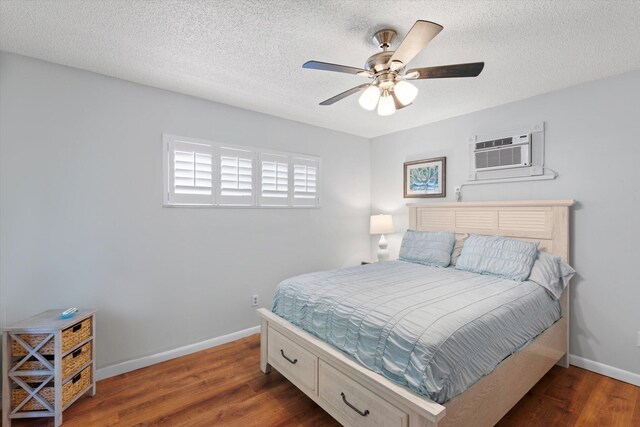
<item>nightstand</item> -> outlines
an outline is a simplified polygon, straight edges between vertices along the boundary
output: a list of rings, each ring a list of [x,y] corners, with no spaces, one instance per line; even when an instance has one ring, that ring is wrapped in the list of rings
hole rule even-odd
[[[13,418],[54,417],[54,423],[56,427],[62,424],[62,412],[84,394],[95,395],[95,310],[79,310],[72,318],[62,319],[59,316],[63,309],[47,311],[2,329],[3,335],[3,394],[2,427],[9,427]]]

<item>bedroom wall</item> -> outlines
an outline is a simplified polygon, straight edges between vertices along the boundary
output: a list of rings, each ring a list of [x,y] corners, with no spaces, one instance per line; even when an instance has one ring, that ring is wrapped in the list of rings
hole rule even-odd
[[[635,266],[640,258],[640,246],[634,241],[640,234],[640,223],[637,218],[640,207],[640,193],[637,188],[640,153],[640,70],[408,130],[372,139],[371,147],[372,195],[372,213],[393,212],[397,232],[388,238],[392,257],[397,256],[402,233],[408,226],[408,212],[404,203],[422,201],[427,199],[402,199],[403,161],[447,156],[447,201],[455,201],[454,187],[465,182],[468,164],[467,140],[470,136],[542,121],[546,123],[546,165],[561,174],[555,181],[508,183],[463,187],[463,201],[538,199],[576,199],[572,214],[572,264],[579,273],[572,282],[571,321],[571,353],[588,361],[580,361],[583,365],[593,361],[623,370],[635,375],[636,382],[640,380],[640,348],[638,344],[640,325],[640,290]],[[421,92],[417,102],[428,102],[429,84],[425,83],[420,88]],[[372,238],[372,255],[375,254],[377,239]],[[452,80],[437,84],[456,84]]]
[[[0,52],[0,272],[0,324],[5,325],[47,309],[77,306],[98,308],[97,359],[98,368],[236,332],[259,324],[250,296],[259,293],[261,306],[269,306],[275,286],[284,278],[305,272],[354,265],[369,255],[368,217],[370,210],[369,140],[353,136],[20,56]],[[165,133],[322,156],[321,209],[162,208],[162,137]]]

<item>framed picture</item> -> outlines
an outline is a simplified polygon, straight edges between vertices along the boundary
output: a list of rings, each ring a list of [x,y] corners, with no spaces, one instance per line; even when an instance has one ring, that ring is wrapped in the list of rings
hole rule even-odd
[[[446,197],[446,157],[439,157],[430,159],[407,162],[404,163],[404,198],[412,198]]]

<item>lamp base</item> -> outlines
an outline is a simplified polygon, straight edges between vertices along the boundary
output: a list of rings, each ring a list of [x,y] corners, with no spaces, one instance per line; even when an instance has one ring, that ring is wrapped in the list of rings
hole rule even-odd
[[[380,238],[378,246],[379,246],[379,248],[377,254],[378,262],[389,260],[389,252],[387,248],[387,242],[385,237],[383,233]]]

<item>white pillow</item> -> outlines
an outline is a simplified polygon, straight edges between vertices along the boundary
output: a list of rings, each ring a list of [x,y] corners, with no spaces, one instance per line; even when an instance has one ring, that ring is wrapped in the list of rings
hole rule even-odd
[[[462,249],[466,240],[469,236],[470,235],[466,233],[461,236],[456,235],[455,239],[456,238],[454,247],[453,251],[451,255],[451,265],[454,266],[456,265],[458,259],[461,254]]]
[[[532,268],[531,273],[528,280],[536,283],[545,288],[556,299],[560,299],[561,296],[569,281],[576,273],[574,269],[566,263],[560,257],[542,251],[538,251],[537,257]]]

